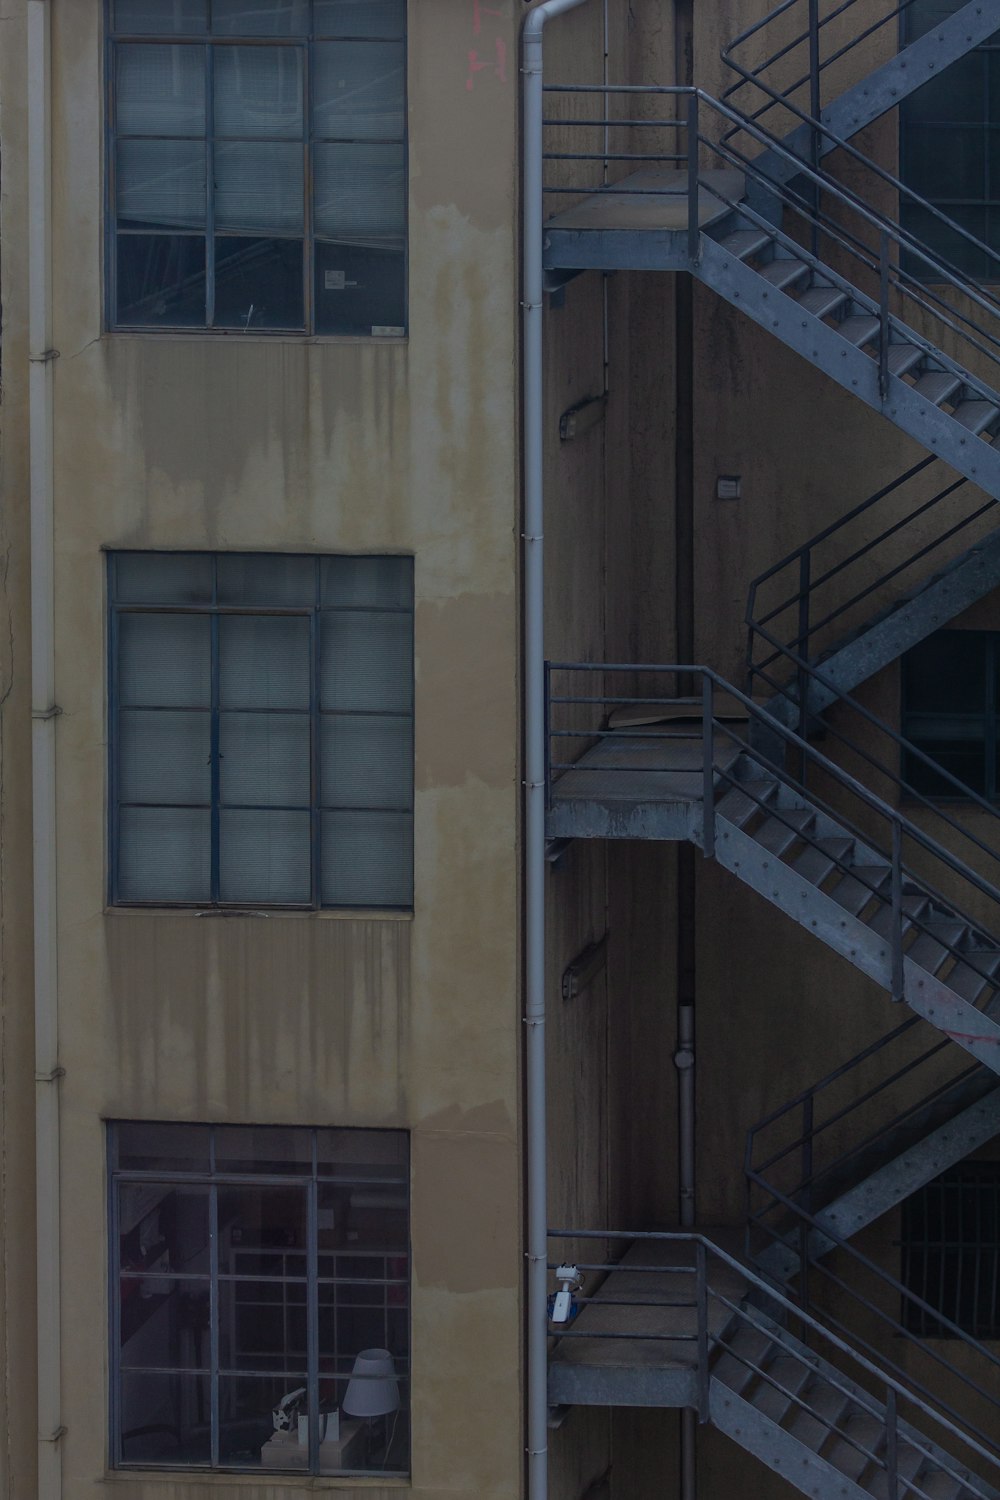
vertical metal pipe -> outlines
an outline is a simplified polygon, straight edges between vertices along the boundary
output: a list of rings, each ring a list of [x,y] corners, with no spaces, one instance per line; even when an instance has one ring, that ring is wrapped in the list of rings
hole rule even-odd
[[[51,315],[51,80],[50,5],[47,0],[27,0],[27,73],[29,325],[29,480],[31,619],[33,900],[36,1113],[37,1417],[38,1457],[37,1494],[40,1500],[58,1500],[62,1487],[61,1461],[60,1168],[60,1069],[58,1053],[57,895],[56,878],[56,721],[54,627],[54,499],[53,444],[54,358]]]
[[[810,94],[810,114],[813,120],[818,122],[821,114],[821,85],[819,19],[819,0],[808,0],[809,64]],[[811,164],[815,170],[819,167],[822,154],[821,132],[815,124],[810,132]],[[814,218],[811,225],[811,249],[814,256],[818,255],[819,243],[818,221]],[[818,212],[820,205],[820,192],[818,183],[814,183],[812,189],[814,208]]]
[[[706,673],[702,680],[702,730],[703,752],[703,786],[702,790],[703,812],[703,854],[705,858],[714,858],[715,848],[714,754],[713,681]]]
[[[522,116],[522,342],[523,520],[525,811],[525,1015],[528,1334],[527,1339],[527,1435],[529,1500],[547,1500],[547,1169],[545,1047],[545,738],[542,400],[543,396],[543,243],[543,123],[543,29],[549,18],[579,6],[585,0],[547,0],[527,15],[522,34],[523,111]]]
[[[811,553],[807,546],[800,555],[799,568],[798,631],[796,650],[800,663],[797,672],[798,710],[798,735],[803,742],[807,741],[808,723],[809,675],[807,667],[810,629]],[[804,787],[807,779],[808,757],[804,747],[800,747],[798,754],[800,783]]]
[[[691,274],[675,274],[675,428],[674,483],[675,493],[674,570],[676,661],[687,665],[695,660],[694,467],[694,288]],[[684,844],[677,852],[677,1035],[679,1212],[682,1227],[693,1227],[696,1214],[695,1100],[696,866],[693,847]],[[697,201],[699,115],[697,94],[690,95],[687,106],[688,248],[690,263],[696,263],[700,248]],[[694,82],[694,0],[674,0],[675,84],[691,88]],[[697,1480],[697,1412],[687,1407],[680,1414],[680,1500],[695,1500]]]
[[[885,1409],[887,1500],[898,1500],[897,1439],[897,1400],[895,1388],[887,1387]]]
[[[879,310],[880,332],[879,359],[879,391],[881,399],[885,401],[888,395],[889,377],[888,357],[889,353],[889,311],[888,307],[889,291],[889,239],[887,230],[882,229],[880,233],[880,287]]]
[[[892,908],[891,940],[892,946],[892,1000],[899,1001],[903,1000],[905,987],[902,937],[903,933],[902,874],[901,854],[902,834],[900,823],[894,818],[892,826],[891,894]]]

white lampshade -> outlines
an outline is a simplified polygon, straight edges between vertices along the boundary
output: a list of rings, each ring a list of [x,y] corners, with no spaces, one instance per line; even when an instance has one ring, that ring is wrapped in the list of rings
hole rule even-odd
[[[393,1357],[389,1351],[377,1348],[361,1351],[355,1359],[350,1380],[341,1405],[343,1411],[352,1416],[369,1417],[384,1415],[396,1411],[400,1406],[399,1387],[395,1374]]]

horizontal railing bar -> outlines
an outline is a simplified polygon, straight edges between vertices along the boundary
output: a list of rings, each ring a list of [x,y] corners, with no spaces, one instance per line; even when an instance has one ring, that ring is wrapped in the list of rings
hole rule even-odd
[[[696,1232],[658,1231],[572,1230],[551,1228],[546,1232],[550,1238],[673,1242],[704,1246],[707,1252],[737,1272],[743,1281],[757,1287],[774,1304],[783,1308],[874,1378],[928,1416],[938,1425],[951,1433],[995,1466],[1000,1460],[986,1448],[981,1449],[975,1438],[938,1411],[900,1381],[877,1365],[767,1281],[707,1237]],[[712,1291],[713,1297],[773,1338],[773,1330],[756,1322],[748,1309],[738,1307],[718,1291]],[[854,1399],[863,1400],[862,1394],[851,1392]]]

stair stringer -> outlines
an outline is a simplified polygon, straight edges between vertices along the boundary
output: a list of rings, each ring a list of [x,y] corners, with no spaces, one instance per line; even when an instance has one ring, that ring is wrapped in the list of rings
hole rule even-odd
[[[804,1494],[822,1500],[871,1500],[871,1494],[853,1481],[719,1380],[712,1378],[709,1390],[709,1411],[711,1423],[745,1450]]]
[[[754,838],[716,813],[715,860],[815,936],[886,990],[892,989],[892,958],[890,945],[831,898],[755,842]],[[946,984],[904,956],[904,998],[908,1006],[995,1073],[1000,1074],[1000,1026],[986,1014],[959,997]],[[696,843],[701,841],[700,831],[692,829]]]
[[[851,691],[982,598],[1000,586],[1000,529],[991,533],[911,596],[891,606],[888,610],[814,663],[821,676],[809,679],[808,702],[811,715],[818,715],[841,695]],[[790,682],[785,691],[776,693],[766,710],[788,728],[798,723],[797,685]]]
[[[819,1378],[835,1381],[849,1397],[868,1410],[884,1410],[871,1394],[797,1338],[773,1317],[754,1305],[749,1321],[781,1345],[782,1351],[806,1363]],[[908,1421],[897,1420],[898,1435],[902,1440],[923,1452],[932,1465],[946,1470],[955,1470],[977,1495],[989,1500],[1000,1500],[1000,1492],[955,1460],[951,1454]],[[741,1437],[731,1432],[716,1417],[712,1402],[715,1387],[730,1396],[734,1394],[723,1382],[713,1379],[710,1386],[710,1412],[713,1422],[742,1444]],[[871,1490],[858,1488],[844,1475],[830,1464],[829,1469],[842,1483],[852,1487],[843,1493],[850,1495],[860,1494],[871,1500]],[[774,1432],[789,1440],[798,1449],[804,1446],[796,1439],[772,1422]],[[791,1483],[796,1484],[793,1472],[778,1469]],[[736,1396],[745,1408],[751,1404]],[[788,1449],[789,1456],[793,1456],[795,1450]]]
[[[890,374],[885,400],[880,396],[878,362],[813,315],[806,313],[792,297],[768,284],[755,270],[703,233],[698,261],[690,267],[703,283],[841,386],[883,416],[995,498],[1000,498],[1000,453],[897,377]],[[978,392],[1000,404],[1000,396],[958,366],[953,366],[923,337],[894,320],[894,330],[954,370]]]
[[[836,149],[840,140],[847,140],[898,105],[902,100],[1000,29],[1000,11],[986,0],[973,0],[905,47],[835,99],[821,111],[820,120],[839,141],[821,137],[820,157]],[[795,165],[769,148],[756,158],[753,165],[777,183],[783,184],[795,177]],[[812,130],[803,122],[783,138],[783,147],[809,162]]]
[[[835,1242],[821,1231],[828,1226],[842,1241],[851,1237],[926,1184],[946,1168],[958,1163],[1000,1133],[1000,1084],[983,1098],[972,1104],[899,1155],[872,1172],[812,1216],[819,1228],[809,1230],[808,1243],[811,1256],[819,1257],[835,1249]],[[796,1237],[774,1241],[754,1257],[754,1264],[766,1275],[785,1284],[800,1271]]]

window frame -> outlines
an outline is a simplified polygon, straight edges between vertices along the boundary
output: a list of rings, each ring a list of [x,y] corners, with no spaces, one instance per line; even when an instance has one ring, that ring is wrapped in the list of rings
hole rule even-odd
[[[411,1472],[411,1439],[407,1443],[405,1469],[346,1469],[320,1472],[319,1435],[314,1415],[319,1409],[319,1388],[321,1379],[345,1382],[349,1376],[324,1374],[319,1368],[319,1285],[339,1284],[339,1279],[319,1275],[319,1258],[322,1251],[318,1241],[318,1195],[321,1184],[343,1180],[319,1170],[317,1143],[320,1133],[327,1129],[397,1137],[403,1146],[406,1201],[405,1356],[393,1354],[397,1380],[404,1389],[408,1422],[412,1413],[412,1154],[409,1130],[401,1128],[322,1126],[255,1125],[257,1131],[308,1130],[311,1137],[311,1169],[307,1172],[244,1172],[216,1169],[215,1146],[217,1130],[229,1128],[233,1122],[197,1122],[209,1132],[209,1170],[146,1170],[118,1167],[116,1158],[119,1129],[129,1125],[172,1127],[192,1122],[110,1119],[105,1121],[107,1182],[109,1387],[108,1394],[108,1469],[117,1472],[223,1473],[241,1475],[246,1482],[267,1482],[266,1476],[333,1479],[348,1477],[408,1479]],[[309,1449],[305,1467],[283,1470],[219,1462],[221,1425],[219,1403],[221,1303],[219,1285],[235,1277],[219,1271],[218,1192],[220,1187],[296,1187],[305,1188],[307,1216],[306,1236],[307,1404],[309,1415]],[[211,1263],[207,1274],[170,1271],[169,1280],[208,1281],[210,1301],[210,1460],[209,1464],[129,1461],[122,1457],[122,1394],[119,1201],[120,1183],[208,1188]],[[397,1277],[380,1280],[382,1287],[399,1286]],[[344,1252],[357,1259],[358,1250]],[[345,1277],[344,1284],[358,1284]]]
[[[358,559],[394,557],[410,561],[412,578],[413,554],[404,553],[354,554],[217,551],[207,552],[189,549],[116,549],[106,552],[107,684],[108,869],[107,898],[109,907],[128,910],[203,910],[317,912],[327,911],[412,913],[414,882],[413,824],[415,800],[413,765],[415,722],[414,597],[408,606],[323,605],[321,597],[323,561],[332,557]],[[119,627],[121,614],[208,615],[211,658],[212,700],[207,711],[210,718],[210,899],[194,901],[163,898],[135,899],[120,896],[120,816],[123,804],[120,794],[121,713]],[[304,902],[223,899],[220,894],[221,862],[221,814],[224,809],[219,775],[221,708],[218,683],[219,619],[233,616],[309,618],[309,706],[307,710],[310,726],[310,790],[309,819],[311,900]],[[343,807],[322,799],[322,737],[323,717],[338,717],[361,711],[323,709],[321,702],[321,615],[340,611],[380,615],[397,614],[409,617],[410,747],[409,808],[377,809]],[[322,898],[323,813],[341,811],[377,811],[409,816],[408,873],[408,902],[325,902]],[[312,604],[300,606],[219,605],[218,560],[233,558],[304,558],[314,565],[315,592]],[[119,557],[195,556],[212,559],[212,603],[179,604],[118,602],[114,574]],[[135,805],[158,806],[178,805],[149,803]],[[387,717],[408,717],[394,712]]]
[[[981,713],[963,715],[959,713],[930,712],[910,707],[907,683],[906,661],[913,650],[919,649],[920,642],[900,657],[900,722],[902,738],[934,759],[934,755],[911,732],[911,718],[938,719],[943,723],[956,723],[961,719],[981,730],[983,777],[983,791],[980,795],[987,800],[1000,803],[1000,767],[997,762],[1000,745],[1000,698],[998,678],[1000,671],[1000,631],[940,629],[926,639],[946,637],[968,641],[975,640],[984,642],[984,660],[983,707]],[[965,805],[972,800],[951,789],[946,791],[923,791],[918,795],[934,803]],[[906,753],[902,750],[900,772],[903,782],[912,783],[912,766]]]
[[[952,1339],[956,1336],[911,1299],[918,1298],[972,1337],[981,1340],[1000,1340],[1000,1161],[972,1160],[950,1168],[903,1200],[900,1218],[900,1285],[911,1295],[903,1296],[900,1320],[906,1330],[921,1339]],[[951,1241],[947,1232],[949,1190],[956,1196],[960,1230],[972,1217],[981,1228],[983,1213],[978,1194],[991,1195],[994,1240],[989,1240],[984,1233]],[[991,1288],[992,1300],[985,1319],[981,1315],[979,1281],[984,1265]],[[963,1306],[963,1283],[967,1289],[971,1277],[973,1285],[971,1310]],[[924,1230],[918,1235],[915,1224],[923,1218]],[[932,1276],[936,1257],[937,1277]]]
[[[409,274],[410,252],[409,197],[409,4],[404,0],[404,30],[401,39],[353,36],[338,39],[353,42],[397,40],[403,49],[403,131],[398,141],[366,138],[356,143],[369,145],[390,144],[401,146],[403,162],[402,324],[377,333],[319,332],[315,326],[315,279],[316,245],[311,161],[316,138],[312,120],[311,71],[315,42],[339,40],[326,34],[317,39],[312,25],[313,0],[309,0],[310,30],[304,37],[226,35],[212,36],[210,19],[205,35],[117,32],[114,20],[115,0],[103,0],[104,43],[103,48],[104,87],[102,93],[104,117],[103,212],[103,327],[107,333],[185,337],[225,337],[390,343],[407,341],[409,333]],[[211,184],[211,156],[213,144],[212,48],[223,46],[278,46],[301,50],[303,58],[303,286],[301,327],[219,327],[209,321],[213,309],[215,256],[214,193]],[[118,140],[115,87],[115,58],[117,45],[195,45],[205,47],[206,125],[203,141],[207,164],[205,228],[199,237],[205,242],[205,322],[200,325],[143,324],[120,321],[118,314],[118,230],[116,200],[116,144]]]
[[[991,134],[1000,146],[1000,118],[993,120],[990,115],[989,54],[1000,53],[999,33],[973,48],[968,55],[979,59],[985,75],[983,86],[984,116],[976,121],[923,120],[919,122],[909,121],[910,95],[899,102],[898,177],[914,194],[920,190],[911,186],[909,169],[913,150],[908,128],[917,123],[940,133],[960,129],[974,129],[980,132],[984,143],[982,176],[983,196],[975,198],[924,198],[926,202],[957,223],[956,213],[967,209],[982,212],[982,230],[968,229],[969,233],[995,251],[991,261],[974,268],[968,261],[973,249],[958,236],[952,245],[942,248],[937,238],[928,238],[926,229],[914,229],[907,223],[908,211],[916,206],[904,201],[900,208],[901,222],[917,240],[926,243],[939,260],[984,285],[992,285],[1000,281],[1000,243],[991,244],[989,219],[994,218],[1000,232],[1000,169],[991,173],[989,145]],[[899,12],[898,45],[900,50],[924,33],[912,31],[912,6],[907,5]],[[904,256],[908,274],[916,280],[933,284],[935,276],[918,255]],[[947,70],[926,80],[935,85]],[[993,189],[993,196],[986,196],[987,188]],[[939,237],[941,230],[938,224],[934,230]]]

